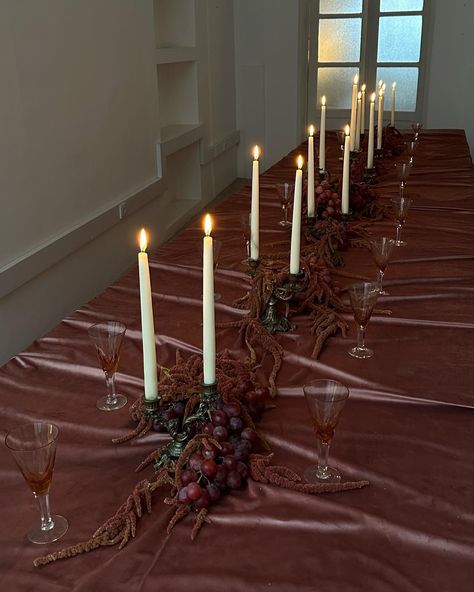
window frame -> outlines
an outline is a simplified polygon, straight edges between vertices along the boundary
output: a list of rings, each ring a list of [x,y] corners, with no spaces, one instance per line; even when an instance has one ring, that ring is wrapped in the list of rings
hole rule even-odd
[[[396,126],[401,127],[406,127],[414,120],[422,120],[425,107],[425,88],[428,66],[428,40],[430,4],[429,0],[424,0],[423,9],[415,11],[398,11],[380,12],[380,0],[362,0],[362,11],[357,13],[319,14],[320,0],[310,0],[308,15],[308,55],[307,108],[308,122],[314,122],[317,126],[320,116],[320,96],[316,95],[317,89],[317,74],[318,68],[329,67],[359,67],[359,81],[367,85],[366,98],[377,88],[376,72],[379,67],[413,67],[418,69],[418,80],[415,111],[397,111]],[[420,56],[418,62],[378,62],[377,57],[378,50],[379,22],[380,17],[391,16],[413,16],[422,15],[422,24],[420,48]],[[319,22],[322,19],[352,18],[362,18],[360,58],[359,63],[355,62],[318,62]],[[331,108],[330,97],[328,99],[327,124],[329,128],[342,128],[348,121],[350,117],[350,108]],[[393,82],[387,80],[387,89]],[[390,99],[386,107],[386,113],[390,106]]]

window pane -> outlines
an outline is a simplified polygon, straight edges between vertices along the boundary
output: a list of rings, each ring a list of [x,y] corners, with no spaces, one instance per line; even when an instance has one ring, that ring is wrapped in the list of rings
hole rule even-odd
[[[388,12],[411,11],[421,11],[423,8],[423,0],[381,0],[380,9],[381,12]]]
[[[418,67],[379,67],[377,70],[377,80],[383,79],[387,85],[385,104],[385,110],[391,110],[391,86],[392,82],[396,81],[396,92],[395,105],[397,111],[416,111],[416,105],[418,78]]]
[[[328,108],[350,108],[351,106],[353,77],[360,72],[358,67],[324,67],[318,69],[318,74],[317,97],[321,97],[321,95],[326,95]]]
[[[361,30],[361,18],[351,18],[343,19],[323,19],[319,21],[319,39],[318,58],[319,62],[358,62],[360,58]]]
[[[401,16],[381,17],[379,21],[378,62],[416,62],[420,59],[420,54],[422,23],[422,15],[417,16]]]
[[[320,14],[329,14],[352,13],[362,13],[362,0],[320,0]]]

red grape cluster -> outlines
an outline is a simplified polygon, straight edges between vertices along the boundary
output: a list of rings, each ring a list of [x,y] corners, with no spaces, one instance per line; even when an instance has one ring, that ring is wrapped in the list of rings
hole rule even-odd
[[[202,446],[200,451],[190,457],[181,475],[181,487],[178,492],[178,501],[182,504],[190,504],[195,511],[199,511],[217,502],[226,491],[239,489],[245,484],[249,471],[247,462],[250,452],[258,440],[258,435],[252,428],[246,427],[242,415],[241,403],[236,401],[228,404],[222,404],[210,414],[210,420],[202,425],[200,432],[210,436],[219,443],[219,447],[211,443]],[[263,396],[266,389],[257,389],[246,393],[249,404],[262,411],[265,405]]]
[[[364,215],[369,214],[367,210],[373,202],[377,200],[377,195],[374,190],[367,184],[361,183],[359,184],[352,184],[350,194],[350,206],[352,210]]]
[[[341,200],[339,194],[334,189],[328,181],[325,180],[316,186],[315,190],[318,218],[322,218],[324,219],[338,216],[341,209]]]

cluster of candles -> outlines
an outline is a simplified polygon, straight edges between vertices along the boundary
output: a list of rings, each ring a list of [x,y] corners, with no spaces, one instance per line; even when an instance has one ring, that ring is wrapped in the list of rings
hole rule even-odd
[[[138,255],[144,374],[144,395],[146,400],[156,400],[158,395],[155,332],[154,327],[151,286],[147,252],[147,233],[142,229],[140,235],[140,251]],[[216,354],[214,292],[214,274],[212,224],[211,216],[207,214],[204,220],[203,257],[203,381],[205,385],[215,384],[216,372]],[[365,98],[366,84],[362,85],[359,92],[359,78],[357,74],[353,81],[352,93],[351,122],[345,129],[341,206],[343,214],[349,214],[350,157],[350,153],[360,149],[360,135],[365,133]],[[297,275],[300,271],[300,255],[303,167],[303,158],[300,154],[297,158],[293,206],[290,258],[290,274]],[[259,159],[261,152],[259,147],[255,145],[253,154],[252,173],[250,248],[250,258],[255,261],[259,261]],[[309,128],[308,147],[308,184],[307,199],[308,217],[315,217],[314,146],[315,128],[312,124]],[[372,93],[370,100],[367,168],[372,170],[374,157],[375,103],[376,93]],[[321,99],[319,158],[319,173],[325,173],[326,96]],[[382,149],[382,138],[384,103],[386,84],[380,80],[378,87],[377,149]],[[391,126],[395,125],[395,81],[392,85]],[[351,135],[351,129],[356,131]]]

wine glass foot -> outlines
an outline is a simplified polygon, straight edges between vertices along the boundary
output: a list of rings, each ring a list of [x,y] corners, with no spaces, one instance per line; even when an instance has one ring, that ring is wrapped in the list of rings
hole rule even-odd
[[[402,247],[407,245],[406,241],[400,240],[396,240],[395,242],[395,246],[400,247]]]
[[[49,530],[44,530],[37,524],[28,532],[27,537],[30,542],[37,544],[47,544],[55,541],[61,538],[67,531],[69,525],[67,519],[60,515],[52,515],[53,526]]]
[[[221,299],[222,297],[222,295],[220,293],[216,292],[214,294],[214,301],[217,301]]]
[[[283,220],[279,222],[279,225],[285,228],[287,228],[291,227],[292,223],[289,221],[285,221]]]
[[[360,359],[364,359],[371,358],[374,354],[373,350],[370,349],[366,347],[361,347],[355,346],[349,350],[348,353],[353,357]]]
[[[379,296],[386,296],[390,295],[389,292],[388,292],[383,289],[378,291]]]
[[[338,470],[332,467],[328,467],[324,470],[317,466],[315,468],[314,466],[306,469],[304,473],[304,478],[306,482],[311,484],[328,483],[337,483],[341,481],[341,475]]]
[[[113,399],[109,399],[106,395],[97,401],[96,405],[99,410],[107,411],[111,411],[120,409],[127,404],[127,399],[124,395],[118,394]]]

